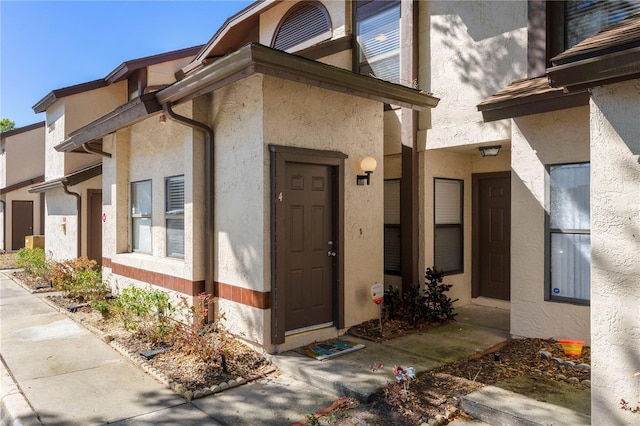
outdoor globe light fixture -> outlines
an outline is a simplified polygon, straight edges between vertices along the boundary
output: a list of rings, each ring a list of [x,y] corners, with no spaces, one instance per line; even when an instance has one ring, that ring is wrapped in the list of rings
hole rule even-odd
[[[493,146],[487,146],[479,147],[479,151],[481,152],[482,157],[492,157],[497,156],[501,148],[501,145],[497,145]]]
[[[360,167],[365,174],[363,175],[357,175],[357,185],[370,185],[370,176],[373,171],[375,171],[377,164],[376,160],[372,157],[369,156],[364,158],[360,162]]]

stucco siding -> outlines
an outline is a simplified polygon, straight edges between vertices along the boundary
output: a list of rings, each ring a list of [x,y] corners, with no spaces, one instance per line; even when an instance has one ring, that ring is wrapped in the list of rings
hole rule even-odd
[[[61,188],[47,191],[45,206],[45,248],[55,260],[64,260],[87,255],[87,189],[101,189],[101,177],[95,177],[80,184],[68,187],[69,191],[80,195],[82,215],[81,222],[81,233],[82,243],[81,252],[78,254],[78,230],[77,201],[76,197],[66,194]]]
[[[271,77],[265,77],[264,92],[265,111],[264,122],[264,152],[267,153],[267,145],[272,144],[341,152],[348,155],[345,165],[344,200],[344,225],[343,236],[345,243],[344,252],[345,308],[345,321],[347,327],[375,317],[377,313],[377,306],[371,302],[370,287],[376,282],[383,282],[383,109],[381,103]],[[357,186],[355,175],[363,172],[359,169],[359,161],[366,156],[373,156],[378,161],[378,169],[371,175],[371,186]],[[269,212],[269,203],[266,199],[263,208],[265,212]],[[269,194],[269,185],[264,185],[264,192]],[[265,214],[265,225],[269,215]],[[269,236],[265,235],[265,245]]]
[[[6,226],[5,239],[4,237],[5,247],[0,247],[1,248],[10,251],[12,250],[13,232],[13,222],[14,218],[13,211],[13,201],[31,201],[33,204],[33,230],[32,235],[42,235],[41,210],[41,198],[40,194],[33,194],[28,192],[28,188],[22,188],[18,190],[10,192],[4,195],[6,206],[5,216],[6,222],[0,222],[0,226],[4,223]]]
[[[45,127],[39,127],[30,131],[17,134],[5,139],[5,152],[3,158],[7,158],[6,167],[1,175],[6,175],[6,181],[0,187],[9,186],[35,177],[44,175],[45,163]]]
[[[213,96],[212,118],[215,135],[215,198],[214,203],[216,260],[215,279],[220,282],[263,292],[269,290],[266,267],[269,262],[265,257],[265,240],[269,236],[264,223],[265,187],[268,191],[268,169],[266,172],[263,145],[263,112],[262,75],[254,75],[216,91]]]
[[[527,5],[525,1],[498,2],[494,1],[431,1],[419,3],[419,88],[433,92],[435,96],[441,98],[438,107],[431,111],[431,125],[426,140],[421,141],[428,148],[435,148],[476,143],[486,141],[505,140],[509,138],[509,122],[505,120],[493,123],[484,123],[480,112],[476,111],[476,105],[485,98],[515,80],[526,77],[527,15]],[[425,123],[421,122],[421,130],[427,129]],[[419,133],[424,139],[424,132]]]
[[[640,377],[631,376],[640,370],[640,263],[640,150],[638,118],[640,114],[638,99],[640,92],[640,80],[634,80],[624,83],[596,88],[592,90],[591,110],[591,233],[592,251],[591,314],[592,346],[592,424],[637,424],[638,415],[619,409],[620,400],[624,399],[635,407],[640,401]]]
[[[587,106],[560,111],[523,117],[513,120],[513,130],[511,152],[512,173],[511,272],[511,333],[515,336],[550,338],[564,338],[585,340],[586,344],[590,343],[589,307],[567,303],[545,301],[545,255],[545,220],[547,205],[548,165],[589,161],[589,111]]]

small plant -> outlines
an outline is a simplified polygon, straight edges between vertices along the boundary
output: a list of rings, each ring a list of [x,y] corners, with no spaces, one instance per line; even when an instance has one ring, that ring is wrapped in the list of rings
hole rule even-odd
[[[17,258],[17,263],[18,267],[23,268],[28,273],[40,278],[48,279],[51,263],[47,258],[45,251],[41,248],[23,248],[18,251]]]
[[[102,314],[103,316],[107,316],[109,314],[110,308],[109,302],[105,300],[98,300],[91,302],[91,307]]]
[[[443,283],[444,274],[432,268],[427,268],[425,276],[426,280],[425,283],[426,287],[425,292],[426,302],[429,313],[429,322],[434,322],[442,320],[455,320],[456,313],[454,313],[453,303],[459,299],[452,300],[445,294],[453,285]]]
[[[304,424],[311,426],[321,426],[321,423],[318,417],[314,414],[310,414],[306,416],[306,423]]]
[[[171,303],[169,294],[163,291],[150,288],[144,288],[133,286],[128,286],[122,290],[114,304],[117,312],[123,321],[124,327],[132,331],[138,331],[148,336],[154,342],[159,342],[166,336],[173,331],[175,322],[172,318],[175,309]]]
[[[110,292],[107,284],[103,282],[100,269],[96,262],[85,257],[77,258],[55,263],[50,271],[52,285],[58,290],[63,292],[67,296],[81,302],[91,302],[101,300]]]
[[[226,374],[227,368],[225,353],[220,342],[208,338],[207,334],[211,332],[221,332],[223,331],[220,321],[224,319],[224,315],[219,315],[218,319],[211,323],[207,322],[209,310],[214,301],[211,295],[204,293],[198,295],[196,303],[189,307],[187,299],[183,296],[181,303],[183,310],[187,312],[187,324],[180,328],[179,333],[179,339],[184,350],[195,355],[203,362],[209,363],[219,358],[221,367]]]
[[[628,411],[634,414],[640,414],[640,401],[638,401],[638,405],[634,406],[627,401],[623,399],[621,399],[620,404],[620,408],[625,411]],[[640,370],[632,375],[632,377],[640,377]]]

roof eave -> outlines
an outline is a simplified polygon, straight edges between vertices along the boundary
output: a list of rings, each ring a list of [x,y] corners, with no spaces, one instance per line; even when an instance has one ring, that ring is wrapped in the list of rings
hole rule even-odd
[[[102,174],[102,163],[100,162],[68,174],[60,178],[49,180],[39,185],[35,185],[27,191],[33,193],[40,193],[67,186],[73,186],[100,175]]]
[[[155,93],[149,93],[141,96],[126,104],[121,106],[81,128],[71,133],[67,139],[58,145],[54,147],[56,151],[63,152],[70,152],[80,147],[84,144],[98,139],[121,128],[135,123],[144,119],[154,113],[158,112],[162,109],[155,99]]]
[[[99,79],[55,90],[52,91],[39,101],[32,107],[35,113],[40,113],[46,111],[46,109],[58,100],[64,97],[100,88],[108,86],[108,82],[103,79]]]
[[[160,105],[168,102],[176,103],[189,100],[212,91],[217,88],[255,73],[260,73],[366,98],[417,110],[425,110],[435,107],[440,100],[436,97],[404,86],[361,75],[339,68],[272,49],[255,43],[251,43],[203,68],[157,93],[156,97]]]
[[[490,122],[505,119],[515,118],[530,115],[561,110],[576,107],[588,105],[589,101],[589,93],[585,90],[577,92],[558,94],[554,96],[532,96],[506,102],[500,102],[477,106],[478,111],[482,113],[484,122]]]
[[[24,126],[19,128],[15,128],[11,130],[0,132],[0,137],[4,139],[5,138],[30,131],[45,126],[45,122],[41,120],[41,122],[34,123],[30,125]]]
[[[570,91],[593,87],[614,81],[619,81],[632,78],[636,78],[640,73],[640,46],[630,49],[613,53],[604,54],[553,66],[547,69],[551,87],[565,87]]]

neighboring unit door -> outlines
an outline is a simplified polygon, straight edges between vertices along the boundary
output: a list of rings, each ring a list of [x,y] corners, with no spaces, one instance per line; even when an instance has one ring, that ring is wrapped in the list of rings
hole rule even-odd
[[[25,246],[25,237],[33,234],[33,201],[12,201],[12,250],[18,250]]]
[[[473,175],[473,277],[472,297],[485,297],[506,300],[510,300],[510,205],[511,201],[510,192],[510,172],[499,172]]]
[[[87,253],[87,257],[96,261],[101,266],[102,254],[102,192],[99,190],[88,190],[88,230]]]
[[[278,247],[279,255],[284,255],[286,264],[285,290],[286,294],[285,319],[285,332],[298,330],[333,324],[334,259],[337,254],[334,245],[333,212],[332,205],[332,171],[330,166],[298,163],[287,163],[285,175],[286,189],[283,195],[284,205],[287,217],[285,231],[288,236],[285,247]]]

